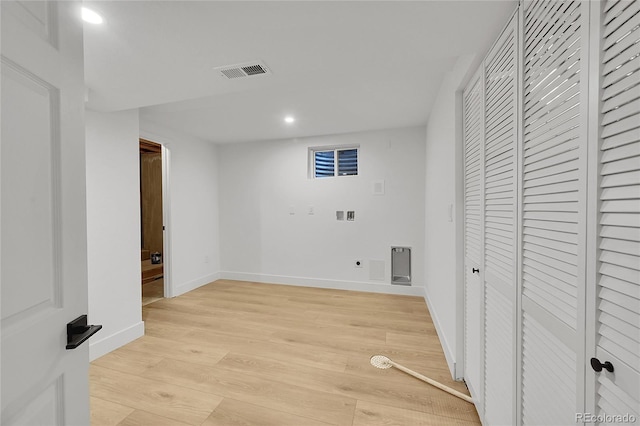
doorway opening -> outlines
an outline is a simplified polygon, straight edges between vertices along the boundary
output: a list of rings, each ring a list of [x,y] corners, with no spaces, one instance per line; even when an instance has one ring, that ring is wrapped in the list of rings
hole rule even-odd
[[[140,208],[141,234],[142,306],[149,304],[165,297],[164,286],[165,273],[164,262],[163,188],[162,146],[154,142],[139,138],[140,154]]]

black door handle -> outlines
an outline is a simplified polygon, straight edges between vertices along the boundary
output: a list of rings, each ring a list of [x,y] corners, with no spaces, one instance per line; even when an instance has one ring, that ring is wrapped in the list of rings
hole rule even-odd
[[[472,273],[478,273],[479,275],[479,268],[472,268]]]
[[[67,342],[66,349],[75,349],[90,337],[101,329],[103,325],[87,325],[87,315],[82,315],[67,324]]]
[[[613,372],[614,368],[610,361],[606,361],[602,363],[596,358],[591,358],[590,362],[592,367],[595,372],[601,372],[603,368],[609,372]]]

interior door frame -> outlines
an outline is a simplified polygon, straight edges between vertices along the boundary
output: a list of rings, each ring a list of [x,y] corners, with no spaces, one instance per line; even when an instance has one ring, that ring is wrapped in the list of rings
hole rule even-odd
[[[456,273],[455,277],[456,291],[456,344],[455,359],[453,375],[455,380],[463,382],[465,374],[464,356],[465,346],[465,301],[464,297],[465,287],[465,217],[464,213],[465,207],[464,193],[465,189],[465,183],[464,106],[463,91],[472,76],[471,72],[474,68],[470,67],[466,77],[455,93],[455,129],[456,133],[455,154],[456,197],[454,206],[456,238],[455,246],[456,258]]]
[[[171,152],[169,143],[166,139],[154,134],[147,133],[141,130],[138,138],[161,145],[162,179],[162,197],[163,233],[163,269],[164,285],[163,292],[165,298],[171,298],[175,296],[172,277],[171,234],[171,200],[170,196],[171,168]]]
[[[163,259],[164,292],[165,298],[170,298],[174,297],[174,292],[172,276],[171,249],[171,228],[170,175],[170,163],[171,151],[165,144],[161,144],[162,166],[162,189],[163,199],[162,203],[163,209]]]

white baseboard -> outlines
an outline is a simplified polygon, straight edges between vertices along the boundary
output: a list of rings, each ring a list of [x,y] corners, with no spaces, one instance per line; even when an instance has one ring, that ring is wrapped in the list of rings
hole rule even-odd
[[[438,336],[442,346],[443,350],[451,375],[455,380],[456,374],[456,362],[455,355],[452,350],[450,346],[446,336],[443,331],[438,317],[437,312],[431,304],[430,299],[427,292],[427,288],[423,286],[423,296],[428,308],[433,322]]]
[[[171,297],[175,297],[183,294],[193,290],[204,285],[212,282],[217,280],[221,278],[220,273],[213,273],[205,276],[174,287],[172,292]]]
[[[297,277],[276,275],[223,271],[219,273],[219,278],[232,280],[279,284],[307,287],[325,288],[334,289],[380,293],[404,295],[419,296],[424,296],[423,287],[414,285],[410,286],[393,285],[386,283],[377,283],[320,279],[304,277]]]
[[[144,335],[144,321],[138,322],[138,323],[98,340],[90,342],[89,348],[90,362],[126,344]],[[99,336],[99,334],[94,337],[94,338]]]

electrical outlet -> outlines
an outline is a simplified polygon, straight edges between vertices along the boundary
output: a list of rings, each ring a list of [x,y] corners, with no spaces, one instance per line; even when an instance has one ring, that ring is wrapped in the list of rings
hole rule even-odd
[[[362,268],[363,266],[363,264],[361,260],[355,260],[354,263],[355,268]]]
[[[205,255],[204,258],[204,263],[207,264],[210,262],[210,259],[208,255]]]

